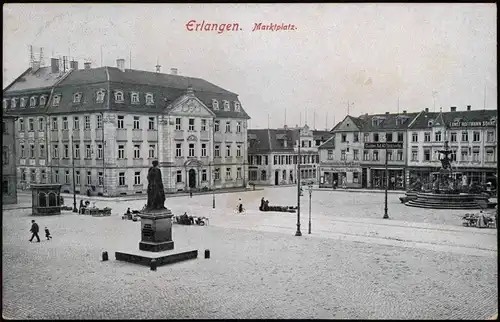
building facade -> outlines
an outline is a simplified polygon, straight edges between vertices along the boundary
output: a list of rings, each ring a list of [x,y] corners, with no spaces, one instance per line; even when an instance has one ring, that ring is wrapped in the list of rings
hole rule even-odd
[[[17,178],[16,155],[15,132],[15,118],[3,115],[2,130],[3,136],[2,145],[2,204],[13,204],[17,203]],[[5,102],[4,104],[4,110],[5,108]]]
[[[252,129],[248,131],[248,146],[249,181],[250,183],[262,185],[282,185],[295,184],[297,181],[297,172],[299,145],[300,143],[300,149],[301,159],[300,170],[301,180],[306,183],[318,183],[317,166],[319,162],[318,147],[330,137],[329,131],[318,131],[310,129],[307,125],[301,128],[296,127],[292,128],[285,127],[281,129]]]
[[[109,196],[145,193],[147,188],[147,172],[153,160],[158,160],[166,192],[228,188],[246,186],[246,125],[249,117],[243,109],[237,95],[201,79],[179,76],[175,70],[172,74],[125,69],[125,60],[119,59],[116,67],[91,68],[89,64],[85,64],[85,69],[78,69],[76,65],[64,76],[54,67],[58,64],[53,60],[50,72],[60,76],[52,88],[44,109],[40,108],[36,118],[40,120],[38,131],[29,127],[28,137],[39,138],[44,137],[43,152],[20,155],[18,161],[21,183],[42,182],[46,181],[63,184],[62,192],[72,192],[74,183],[76,192]],[[18,123],[20,130],[25,121],[32,122],[17,108],[11,108],[9,113],[20,116]],[[3,99],[17,96],[17,92],[6,89]],[[34,176],[22,176],[27,171],[36,171]],[[19,134],[20,146],[23,138]],[[42,117],[45,121],[42,129]]]
[[[425,110],[419,115],[410,126],[407,133],[409,145],[407,152],[408,164],[408,175],[407,180],[409,184],[419,179],[424,183],[429,183],[431,179],[431,173],[438,171],[441,166],[440,158],[444,156],[439,151],[443,149],[446,140],[452,152],[451,157],[452,171],[464,176],[463,180],[464,184],[493,182],[496,186],[497,160],[497,110],[472,110],[470,105],[463,110],[458,112],[456,107],[451,107],[450,111],[434,113]]]

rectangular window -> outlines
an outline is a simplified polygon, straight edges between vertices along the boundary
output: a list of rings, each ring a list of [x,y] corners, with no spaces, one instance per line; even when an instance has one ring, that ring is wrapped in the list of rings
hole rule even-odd
[[[241,153],[242,152],[241,149],[241,145],[237,145],[236,156],[236,157],[240,157],[242,156]]]
[[[22,181],[26,181],[26,171],[25,169],[21,169],[21,179]]]
[[[134,159],[140,159],[140,145],[134,145]]]
[[[418,150],[412,150],[412,159],[410,160],[414,161],[418,161]]]
[[[346,134],[342,134],[341,137],[341,142],[343,143],[347,141],[347,135]]]
[[[156,146],[154,145],[149,145],[149,158],[155,158],[155,154]]]
[[[30,174],[31,175],[30,178],[30,182],[34,182],[32,183],[36,182],[36,171],[35,169],[31,169]]]
[[[24,121],[21,117],[19,120],[19,128],[20,132],[24,132]]]
[[[203,143],[201,145],[201,155],[202,157],[206,157],[207,155],[207,150],[206,145],[207,144]]]
[[[226,133],[230,133],[231,131],[231,121],[226,121],[225,130]]]
[[[226,145],[226,157],[231,157],[231,145]]]
[[[182,171],[178,170],[176,173],[176,182],[178,183],[182,183]]]
[[[39,152],[40,158],[45,158],[45,148],[44,144],[40,144],[39,147]]]
[[[424,142],[430,142],[430,132],[425,132],[424,135]]]
[[[214,157],[220,157],[220,147],[219,145],[215,145],[214,148]]]
[[[136,185],[140,185],[141,183],[141,172],[135,172],[134,175],[134,184]]]
[[[124,127],[124,116],[118,116],[117,119],[117,128],[119,129],[123,129]]]
[[[456,162],[457,160],[456,150],[453,150],[450,156],[452,157],[450,158],[452,162]]]
[[[182,122],[181,124],[182,119],[180,118],[176,118],[175,121],[175,129],[178,130],[182,130]]]
[[[353,151],[353,160],[359,160],[359,150],[355,149]]]
[[[214,125],[214,131],[216,132],[220,132],[220,120],[215,120]]]
[[[239,167],[238,166],[237,171],[236,179],[242,179],[242,174],[241,167]]]
[[[74,147],[74,156],[76,159],[80,159],[80,146],[79,144],[75,144]]]
[[[430,149],[424,149],[424,161],[430,161],[431,159],[431,154]]]
[[[58,130],[58,121],[57,117],[53,117],[52,120],[52,130]]]
[[[388,142],[392,142],[393,140],[393,134],[391,133],[387,133],[386,136],[386,141]]]
[[[62,129],[64,130],[68,130],[68,119],[67,117],[63,117],[62,120]]]
[[[79,126],[80,122],[78,117],[76,115],[73,119],[73,128],[74,130],[78,130],[79,128]]]
[[[195,120],[194,118],[190,118],[188,121],[188,130],[191,131],[195,131]]]
[[[373,142],[378,142],[379,140],[379,134],[378,133],[374,133],[373,136]]]
[[[102,115],[98,114],[97,115],[96,129],[97,128],[99,129],[102,128]]]
[[[188,147],[189,157],[195,157],[195,145],[191,143],[190,143]]]
[[[21,158],[25,158],[26,157],[25,150],[25,146],[26,145],[22,144],[20,145],[21,157]]]
[[[477,162],[481,161],[479,159],[479,148],[473,148],[473,153],[472,158],[473,156],[473,162]]]
[[[327,159],[329,160],[333,160],[333,152],[335,151],[331,150],[328,150],[327,153]]]
[[[46,172],[45,170],[41,170],[41,183],[47,183],[46,180]]]
[[[125,175],[125,173],[124,172],[120,172],[119,175],[119,186],[126,186]]]
[[[206,127],[207,121],[206,119],[201,119],[201,131],[206,131]]]
[[[29,157],[32,159],[36,158],[35,157],[35,148],[34,144],[30,144],[30,152]]]
[[[378,150],[374,150],[373,153],[373,161],[379,161],[379,154]]]
[[[441,140],[441,132],[436,132],[435,135],[435,140],[436,142],[440,142]]]
[[[86,177],[87,179],[87,183],[85,184],[90,185],[92,184],[92,176],[91,171],[87,171]]]
[[[403,152],[402,150],[398,150],[397,153],[397,161],[402,161],[403,159]]]
[[[91,145],[87,144],[85,147],[86,153],[86,159],[91,159],[92,157],[92,152]]]
[[[398,142],[403,142],[404,140],[404,133],[400,132],[398,132],[398,140],[397,138]]]
[[[57,152],[59,152],[58,148],[58,144],[54,144],[53,147],[53,157],[55,158],[59,158],[59,153]],[[24,157],[22,154],[21,157]]]
[[[176,145],[176,157],[182,157],[182,144],[178,143]]]
[[[220,168],[216,168],[214,172],[214,180],[220,180]]]
[[[492,149],[487,149],[486,152],[486,162],[492,162],[496,161],[494,159],[494,150]]]
[[[75,183],[76,185],[80,185],[80,171],[75,171]]]
[[[98,144],[97,151],[98,152],[97,155],[97,159],[103,159],[103,146],[102,144]]]
[[[478,131],[474,131],[473,134],[473,142],[479,142],[480,140],[480,132]]]
[[[64,146],[64,158],[68,159],[69,157],[69,146],[70,145],[66,144]]]
[[[69,170],[66,170],[65,173],[65,183],[68,184],[70,183],[70,174]]]
[[[414,132],[412,134],[412,142],[418,142],[418,133]]]
[[[386,154],[387,156],[388,161],[392,161],[393,159],[393,152],[391,150],[387,150]]]
[[[370,137],[369,133],[364,133],[364,137],[363,141],[364,140],[363,142],[370,142]]]
[[[462,148],[461,151],[461,161],[468,161],[468,151],[466,149],[468,148]]]
[[[38,120],[39,124],[38,129],[39,127],[39,131],[44,131],[44,122],[45,122],[44,118],[39,118]]]
[[[455,132],[451,132],[450,137],[450,141],[453,142],[457,142],[457,133]]]
[[[488,131],[487,134],[487,142],[493,142],[495,141],[494,132],[495,131]]]
[[[123,159],[125,158],[124,151],[124,145],[119,145],[118,148],[118,159]]]
[[[226,180],[231,180],[231,178],[232,172],[230,167],[227,167],[226,170],[226,177],[225,175]]]
[[[236,132],[239,133],[243,132],[241,131],[242,129],[242,122],[240,121],[238,121],[237,124]]]
[[[468,142],[468,133],[467,131],[463,131],[462,134],[462,140],[460,141],[464,142]]]
[[[134,116],[133,119],[133,129],[140,129],[140,120],[138,116]]]
[[[346,160],[346,150],[341,150],[341,160],[344,161]]]
[[[205,169],[202,170],[202,175],[201,179],[203,182],[207,181],[207,170]]]
[[[90,128],[90,117],[89,115],[85,115],[85,125],[84,125],[86,130],[89,130]]]
[[[363,150],[363,161],[369,161],[369,151],[365,150],[364,152]]]
[[[55,183],[59,183],[59,170],[55,170],[54,173],[54,177]]]
[[[28,121],[28,131],[34,131],[34,120],[33,118],[29,118]]]
[[[151,130],[155,130],[155,121],[154,117],[149,117],[148,124],[148,129]]]
[[[103,172],[98,172],[98,184],[99,186],[103,186],[104,185],[104,181]]]

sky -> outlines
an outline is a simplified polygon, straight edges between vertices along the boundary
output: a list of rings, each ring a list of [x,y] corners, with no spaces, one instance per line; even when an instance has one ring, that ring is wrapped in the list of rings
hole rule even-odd
[[[84,60],[90,60],[95,68],[102,65],[115,67],[117,58],[126,59],[126,68],[154,71],[158,61],[164,73],[176,67],[180,75],[202,78],[239,95],[243,107],[251,117],[249,128],[281,127],[307,124],[319,130],[330,129],[348,114],[355,116],[398,111],[418,112],[424,109],[449,111],[452,105],[460,111],[471,105],[473,109],[497,109],[496,4],[323,4],[4,4],[3,9],[3,89],[29,67],[29,46],[43,47],[46,66],[52,55],[76,57],[82,69]],[[216,31],[189,31],[185,25],[191,20],[213,24],[237,23],[240,30],[220,33]],[[295,25],[294,30],[269,31],[263,30],[252,31],[256,23]]]

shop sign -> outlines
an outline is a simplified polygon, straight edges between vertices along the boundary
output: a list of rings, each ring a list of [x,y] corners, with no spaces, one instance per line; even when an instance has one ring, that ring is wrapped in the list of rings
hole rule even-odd
[[[328,162],[328,165],[334,166],[349,167],[360,167],[360,163],[359,162],[355,162],[349,161],[351,162],[339,161],[331,161],[333,162]]]
[[[451,122],[449,123],[449,127],[456,127],[460,128],[465,127],[495,127],[496,125],[496,120],[492,120],[488,121],[484,120],[486,121],[467,121],[463,122],[459,121]]]
[[[361,172],[361,168],[353,167],[336,167],[334,168],[322,168],[321,171],[326,172]]]
[[[364,149],[403,149],[403,143],[401,142],[372,142],[368,143],[364,143]]]

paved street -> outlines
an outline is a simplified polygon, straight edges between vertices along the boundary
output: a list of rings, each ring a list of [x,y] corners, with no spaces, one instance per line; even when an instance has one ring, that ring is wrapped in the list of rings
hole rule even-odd
[[[497,250],[497,230],[461,227],[461,215],[467,211],[430,210],[407,207],[399,202],[397,194],[389,194],[389,220],[383,220],[383,194],[334,191],[314,191],[312,209],[312,235],[307,235],[308,192],[302,198],[302,237],[295,237],[296,214],[258,212],[259,198],[264,197],[274,205],[295,205],[295,189],[291,187],[237,193],[216,195],[216,209],[212,210],[212,195],[168,198],[166,204],[176,214],[209,215],[211,225],[203,227],[174,225],[173,231],[176,250],[199,249],[201,257],[196,260],[161,267],[154,273],[146,267],[114,261],[114,250],[137,250],[140,237],[140,223],[122,220],[120,215],[128,208],[139,209],[146,200],[120,201],[95,201],[98,207],[110,206],[114,209],[112,217],[96,218],[65,212],[60,216],[35,218],[42,229],[47,225],[54,236],[53,240],[29,244],[30,209],[3,211],[3,317],[8,318],[43,319],[198,318],[255,318],[460,319],[484,319],[498,313]],[[237,199],[242,198],[246,211],[245,215],[234,215]],[[103,250],[110,252],[110,262],[101,262],[100,257]],[[203,259],[203,249],[211,249],[211,259]]]

